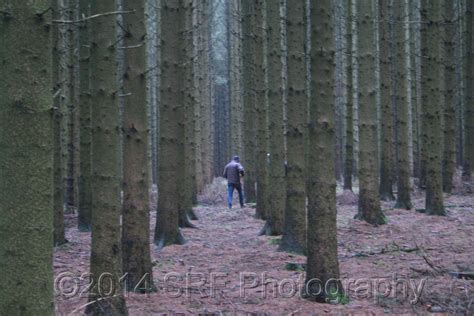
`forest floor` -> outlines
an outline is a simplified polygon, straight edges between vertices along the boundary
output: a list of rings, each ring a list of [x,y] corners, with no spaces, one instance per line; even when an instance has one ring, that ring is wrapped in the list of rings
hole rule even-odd
[[[445,203],[448,216],[441,217],[393,208],[393,202],[381,203],[389,223],[376,228],[353,218],[357,210],[357,196],[338,190],[338,236],[341,279],[349,299],[335,305],[314,303],[301,298],[298,289],[303,285],[305,257],[277,251],[279,237],[257,236],[265,221],[254,219],[255,209],[251,207],[229,209],[225,207],[225,183],[217,179],[201,200],[201,205],[195,208],[199,220],[194,222],[198,229],[182,229],[187,244],[167,247],[160,251],[152,247],[154,281],[159,292],[143,295],[127,292],[127,304],[130,315],[201,314],[241,315],[246,314],[272,315],[343,314],[415,314],[435,313],[474,314],[474,280],[458,278],[455,273],[474,272],[474,194],[467,192],[446,196]],[[63,289],[56,296],[56,311],[58,315],[74,315],[83,313],[83,307],[87,302],[87,282],[76,278],[77,284],[67,278],[87,273],[89,269],[90,234],[77,231],[77,216],[70,213],[67,217],[67,237],[69,243],[55,249],[54,264],[57,289]],[[424,198],[422,192],[413,192],[413,201],[416,209],[424,208]],[[151,211],[151,225],[153,229],[157,214]],[[156,194],[152,194],[152,200],[156,200]]]

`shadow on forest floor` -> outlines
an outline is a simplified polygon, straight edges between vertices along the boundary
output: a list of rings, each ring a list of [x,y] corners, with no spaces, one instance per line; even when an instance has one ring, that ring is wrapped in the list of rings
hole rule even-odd
[[[279,237],[256,236],[265,222],[254,218],[255,209],[249,208],[228,210],[225,206],[225,183],[220,178],[210,187],[209,196],[202,196],[201,202],[209,203],[212,197],[214,205],[201,205],[195,208],[200,220],[194,222],[199,229],[184,229],[183,234],[188,242],[182,246],[169,246],[158,252],[152,245],[153,273],[158,292],[145,295],[127,293],[127,304],[131,315],[155,315],[175,313],[193,314],[202,313],[244,314],[249,313],[272,314],[347,313],[413,313],[440,312],[466,314],[474,314],[474,281],[455,278],[450,272],[474,272],[474,198],[473,194],[446,196],[445,203],[448,213],[447,217],[429,216],[412,211],[393,209],[393,203],[382,202],[382,206],[388,219],[388,224],[380,227],[374,227],[353,218],[357,210],[357,196],[342,197],[345,193],[338,189],[338,240],[341,277],[349,298],[347,304],[333,305],[313,303],[299,297],[297,289],[304,279],[305,257],[277,252]],[[79,232],[76,228],[77,218],[73,215],[67,215],[67,238],[70,243],[56,249],[54,261],[55,275],[65,271],[79,275],[89,270],[90,234]],[[87,301],[87,294],[86,295],[56,296],[57,314],[66,315]],[[424,197],[421,192],[414,192],[413,200],[415,208],[424,208]],[[183,279],[171,279],[172,288],[166,279],[172,272]],[[415,299],[413,288],[421,293],[416,304],[409,302]],[[156,217],[154,209],[151,214],[152,233]],[[86,282],[82,282],[79,287],[86,290]],[[393,288],[394,282],[398,282],[398,288]],[[217,197],[210,196],[217,192]]]

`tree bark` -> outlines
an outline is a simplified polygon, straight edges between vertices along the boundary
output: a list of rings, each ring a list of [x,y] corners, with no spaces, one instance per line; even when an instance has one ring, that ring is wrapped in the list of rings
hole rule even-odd
[[[149,292],[153,287],[153,279],[149,240],[149,207],[148,132],[148,121],[146,95],[146,55],[145,0],[124,0],[123,11],[133,11],[133,13],[125,14],[123,18],[124,29],[128,30],[123,42],[125,49],[124,56],[125,70],[123,78],[125,94],[130,94],[124,99],[123,126],[123,194],[122,217],[122,232],[123,272],[127,274],[127,290],[138,292]]]
[[[64,210],[64,196],[63,167],[63,154],[62,150],[63,146],[62,130],[63,124],[63,115],[61,104],[61,84],[59,56],[60,55],[59,30],[59,25],[53,25],[52,30],[53,46],[52,53],[53,99],[53,106],[54,156],[53,164],[54,172],[54,194],[53,198],[54,210],[54,245],[56,246],[61,245],[67,242],[65,235]],[[57,0],[52,0],[52,5],[53,19],[59,19],[60,17],[58,2]]]
[[[444,141],[443,164],[443,191],[451,194],[453,186],[453,176],[455,171],[456,157],[456,111],[455,107],[456,85],[456,63],[455,52],[456,26],[455,1],[445,1],[445,11],[446,33],[444,45],[444,49],[446,58],[444,59],[445,67],[445,89],[444,116]]]
[[[353,24],[352,0],[346,0],[347,11],[346,24],[346,33],[347,57],[346,68],[347,84],[346,121],[346,138],[345,149],[344,172],[344,190],[348,190],[352,191],[352,183],[354,151],[353,148],[354,137],[353,132],[353,93],[354,89],[353,84],[353,38],[352,34]]]
[[[334,178],[335,138],[335,101],[333,96],[335,71],[335,53],[331,0],[322,0],[315,2],[311,2],[311,61],[312,69],[309,131],[309,163],[307,171],[308,181],[308,223],[307,248],[306,295],[308,299],[326,303],[339,300],[342,296],[342,285],[339,280],[339,273],[336,218],[336,182]],[[324,290],[320,291],[320,285],[324,285]],[[313,284],[313,280],[318,280],[317,284]]]
[[[256,94],[255,105],[257,141],[256,146],[256,176],[257,194],[256,217],[265,220],[268,218],[269,207],[268,202],[268,194],[267,190],[268,184],[268,156],[268,126],[267,122],[268,102],[266,73],[265,40],[266,36],[265,11],[266,1],[262,0],[256,0],[255,5],[254,51],[255,61],[255,73],[254,77]]]
[[[92,194],[91,189],[91,167],[91,98],[90,75],[91,71],[89,63],[90,63],[90,22],[84,22],[79,25],[80,65],[80,95],[79,99],[80,115],[80,171],[78,188],[79,190],[78,199],[78,227],[80,231],[91,231],[91,198]],[[80,0],[80,16],[88,16],[90,11],[90,0]]]
[[[160,117],[160,137],[158,187],[159,194],[157,212],[157,220],[154,239],[155,243],[159,249],[172,244],[183,244],[184,240],[179,229],[179,200],[181,190],[178,169],[185,167],[178,162],[184,162],[180,156],[184,154],[183,146],[185,142],[179,137],[184,135],[179,131],[183,129],[183,112],[179,108],[184,106],[184,99],[185,75],[183,65],[185,58],[185,11],[180,1],[162,0],[161,19],[162,67]]]
[[[94,283],[89,296],[89,304],[85,312],[95,315],[112,314],[110,315],[127,314],[125,300],[121,293],[119,278],[122,276],[122,257],[120,219],[121,212],[120,189],[120,163],[119,159],[120,137],[119,111],[117,90],[116,35],[116,16],[111,16],[91,20],[91,27],[92,31],[91,42],[91,102],[97,105],[92,107],[92,180],[91,184],[92,192],[92,239],[90,264],[91,278]],[[91,5],[91,14],[115,11],[115,0],[92,0]],[[113,287],[99,279],[104,275],[110,275]]]
[[[412,206],[410,195],[410,172],[409,149],[409,103],[411,100],[411,88],[410,83],[411,75],[409,26],[409,15],[408,4],[406,0],[394,1],[395,31],[395,40],[396,56],[395,61],[397,101],[397,146],[398,152],[397,169],[398,173],[397,190],[397,201],[395,207],[410,210]]]
[[[0,7],[3,11],[0,15],[0,74],[0,149],[0,225],[0,263],[2,278],[0,285],[0,315],[16,315],[20,312],[25,315],[54,315],[54,310],[52,257],[53,255],[53,118],[52,111],[53,101],[51,91],[53,86],[52,75],[52,39],[50,1],[43,0],[33,1],[10,1],[0,0]]]
[[[360,141],[359,156],[359,198],[357,219],[364,220],[373,225],[379,225],[387,223],[380,206],[378,185],[379,181],[378,171],[377,138],[376,88],[374,49],[373,49],[375,38],[373,23],[375,19],[374,5],[373,1],[357,1],[357,14],[358,44],[359,70],[358,74],[359,78],[359,94],[360,98],[359,111],[359,137]]]
[[[465,41],[465,63],[464,67],[465,83],[464,116],[464,138],[463,176],[464,180],[470,180],[472,175],[472,169],[474,169],[474,137],[471,135],[474,135],[474,99],[473,95],[474,83],[473,63],[474,53],[473,54],[474,46],[474,32],[472,18],[474,7],[472,0],[466,0],[466,20]]]
[[[256,175],[255,173],[256,169],[255,162],[256,164],[255,149],[256,145],[255,140],[255,92],[254,87],[255,61],[255,57],[253,52],[255,23],[254,18],[254,0],[242,0],[243,30],[243,88],[244,94],[243,98],[244,114],[244,153],[243,162],[246,168],[246,174],[244,178],[244,185],[245,199],[246,203],[252,203],[256,202],[256,196],[255,185]]]
[[[307,104],[307,69],[305,53],[306,31],[305,14],[306,0],[297,0],[287,4],[287,18],[288,72],[288,96],[286,137],[287,141],[287,173],[286,178],[287,182],[284,233],[279,250],[304,254],[306,246],[306,232],[307,228],[306,217],[306,211],[305,144],[307,116],[308,111]]]
[[[422,105],[423,127],[423,150],[425,151],[426,163],[425,167],[426,171],[426,212],[431,215],[445,215],[443,202],[442,181],[442,148],[441,118],[442,108],[442,93],[441,88],[443,83],[440,79],[444,71],[444,66],[441,62],[442,46],[442,39],[444,32],[441,10],[443,0],[437,1],[422,0],[421,5],[421,15],[422,19],[421,34],[421,52],[423,57],[422,68]]]
[[[395,199],[393,193],[393,158],[394,154],[393,149],[393,117],[392,94],[392,70],[393,56],[391,46],[390,29],[392,13],[392,1],[383,0],[379,0],[379,19],[380,47],[380,75],[381,83],[380,87],[382,112],[381,115],[381,155],[380,178],[380,198],[385,201],[391,201]]]
[[[267,32],[266,36],[267,46],[267,59],[268,101],[269,105],[268,109],[269,129],[269,166],[268,185],[269,215],[262,233],[266,235],[279,235],[283,234],[284,222],[284,214],[286,198],[286,194],[284,132],[284,119],[283,62],[282,58],[283,46],[283,34],[281,18],[281,5],[280,1],[267,1],[266,6]]]

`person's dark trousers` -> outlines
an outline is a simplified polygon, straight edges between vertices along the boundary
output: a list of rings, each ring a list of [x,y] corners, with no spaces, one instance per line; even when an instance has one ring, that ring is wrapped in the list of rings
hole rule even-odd
[[[234,189],[238,190],[240,206],[243,207],[244,205],[244,199],[241,184],[236,184],[228,183],[228,204],[229,208],[232,208],[233,194]]]

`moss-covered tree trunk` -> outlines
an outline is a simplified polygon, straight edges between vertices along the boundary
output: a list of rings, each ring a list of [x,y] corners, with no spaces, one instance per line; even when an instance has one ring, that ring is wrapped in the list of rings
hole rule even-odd
[[[183,168],[179,163],[184,161],[180,155],[184,155],[184,140],[180,139],[184,134],[183,117],[179,116],[184,113],[180,108],[184,107],[184,89],[186,82],[184,69],[186,37],[185,32],[185,9],[182,1],[168,0],[163,0],[161,11],[161,26],[162,72],[160,92],[161,97],[160,112],[160,142],[158,168],[158,194],[157,220],[154,238],[155,245],[160,248],[173,244],[180,244],[185,243],[179,228],[179,201],[182,182],[178,178],[180,174],[178,169]]]
[[[393,164],[394,160],[393,143],[393,137],[392,82],[392,75],[391,71],[392,67],[393,54],[391,50],[390,25],[391,21],[391,10],[392,8],[391,1],[383,0],[378,0],[379,16],[380,52],[380,80],[381,106],[382,110],[381,117],[381,144],[380,177],[380,199],[387,201],[394,200],[393,189]]]
[[[443,202],[442,179],[442,137],[441,120],[443,104],[442,103],[442,83],[440,78],[444,69],[441,59],[444,31],[441,8],[443,0],[435,1],[421,0],[421,52],[423,56],[421,74],[422,93],[423,149],[426,160],[425,170],[426,174],[426,213],[433,215],[445,215]]]
[[[124,91],[127,96],[124,100],[123,123],[123,190],[122,223],[123,272],[127,274],[127,290],[147,293],[153,286],[153,278],[150,254],[149,235],[149,203],[148,199],[149,189],[148,150],[148,121],[146,97],[146,76],[147,70],[145,37],[146,39],[145,18],[145,0],[124,0],[122,10],[134,12],[129,14],[125,14],[123,18],[124,27],[127,31],[124,41],[125,52],[124,83]]]
[[[397,148],[398,152],[397,169],[398,176],[397,187],[397,197],[396,208],[411,209],[412,205],[410,197],[410,173],[409,150],[409,103],[411,100],[410,71],[411,65],[410,61],[409,18],[408,3],[404,0],[400,1],[394,1],[394,13],[395,21],[394,25],[395,41],[395,68],[397,99]]]
[[[283,91],[283,67],[282,54],[283,34],[281,18],[281,5],[280,1],[267,1],[266,6],[266,20],[267,30],[266,34],[267,52],[268,108],[269,130],[269,154],[268,195],[267,195],[269,206],[268,219],[262,231],[263,234],[270,235],[283,235],[284,215],[286,196],[285,164],[284,131],[284,107],[283,102],[284,98]]]
[[[92,173],[91,168],[91,98],[90,73],[91,73],[89,65],[90,61],[90,31],[89,22],[85,21],[79,25],[80,65],[80,94],[79,98],[80,118],[80,156],[78,193],[78,227],[80,231],[90,231],[91,227],[91,177]],[[90,11],[90,0],[80,0],[79,7],[80,16],[87,16]]]
[[[308,200],[307,267],[306,273],[307,298],[321,302],[327,302],[341,298],[342,286],[339,280],[339,273],[336,218],[336,181],[334,177],[335,139],[335,101],[333,95],[335,72],[335,41],[333,35],[333,24],[331,6],[331,0],[311,1],[311,89],[309,133],[309,162],[307,172],[308,184],[307,188]],[[323,291],[319,291],[318,285],[327,285]],[[311,284],[312,280],[320,280],[319,284]]]
[[[94,284],[89,295],[89,303],[86,312],[96,315],[111,314],[109,315],[127,314],[125,300],[121,293],[120,284],[118,280],[122,275],[122,259],[120,217],[121,213],[120,188],[120,165],[119,161],[120,135],[119,112],[117,86],[116,39],[116,21],[115,16],[105,16],[91,20],[91,50],[90,54],[91,78],[91,101],[94,105],[92,109],[92,180],[91,184],[92,194],[92,242],[91,247],[90,270]],[[92,0],[91,5],[91,15],[115,11],[115,0]],[[105,274],[110,274],[113,286],[106,282],[98,278]]]
[[[305,0],[298,0],[288,3],[286,20],[287,26],[288,66],[288,83],[287,128],[286,132],[287,146],[287,183],[284,233],[279,250],[304,254],[306,246],[306,212],[305,141],[305,133],[307,125],[307,72],[305,52],[306,35]]]
[[[474,77],[473,66],[474,52],[473,54],[474,46],[474,32],[472,20],[474,5],[472,0],[466,0],[466,28],[464,33],[465,43],[464,72],[465,80],[464,113],[464,134],[463,141],[464,139],[463,147],[464,149],[463,154],[463,178],[467,180],[471,179],[473,168],[474,170],[474,96],[473,98],[474,90]]]
[[[0,315],[54,315],[52,252],[53,248],[53,138],[52,57],[52,36],[50,1],[43,0],[33,1],[12,1],[0,0],[0,89],[0,264],[1,275],[0,290]]]
[[[344,166],[344,190],[348,190],[352,191],[352,185],[353,163],[354,156],[353,143],[354,139],[353,130],[353,94],[354,90],[353,83],[353,38],[352,34],[353,24],[352,0],[346,0],[346,10],[347,14],[346,19],[346,40],[347,50],[346,73],[347,86],[346,118],[346,134]]]
[[[379,198],[379,175],[377,148],[377,125],[376,94],[375,53],[373,48],[375,39],[374,28],[373,24],[375,19],[374,5],[373,0],[369,1],[357,1],[357,15],[356,20],[358,33],[359,81],[359,95],[360,99],[359,110],[359,140],[360,144],[359,151],[359,192],[358,213],[355,217],[374,225],[380,225],[385,223],[385,217],[381,210]]]
[[[444,120],[444,141],[443,164],[443,191],[447,193],[451,193],[453,185],[453,176],[455,171],[456,157],[456,88],[457,90],[455,49],[456,43],[457,25],[456,20],[456,1],[445,1],[445,19],[446,23],[445,29],[446,33],[444,45],[446,59],[444,59],[445,65],[445,85]]]
[[[255,5],[254,47],[255,65],[255,83],[256,97],[255,102],[257,143],[256,144],[256,176],[257,194],[256,217],[264,220],[268,218],[269,209],[267,188],[268,174],[267,164],[268,142],[268,126],[267,113],[268,101],[266,79],[266,71],[265,42],[266,36],[265,23],[265,1],[261,0],[256,0]]]
[[[244,129],[243,133],[244,139],[244,148],[243,163],[246,169],[246,174],[244,178],[244,183],[245,201],[253,203],[256,202],[256,194],[255,187],[256,175],[255,173],[256,169],[255,162],[256,164],[255,119],[255,80],[254,75],[255,71],[254,40],[254,33],[255,29],[254,12],[255,0],[242,0],[243,34],[243,85]]]

